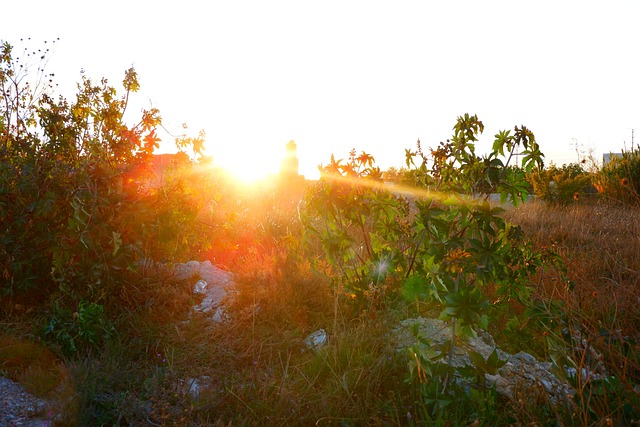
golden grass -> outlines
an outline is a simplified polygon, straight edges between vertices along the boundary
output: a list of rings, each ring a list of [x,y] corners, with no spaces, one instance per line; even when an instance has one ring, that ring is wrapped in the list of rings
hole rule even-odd
[[[545,272],[541,278],[536,297],[546,301],[559,300],[563,305],[563,327],[582,343],[578,345],[573,341],[559,352],[566,352],[565,362],[572,364],[579,371],[584,367],[592,369],[597,364],[605,367],[608,377],[604,382],[589,382],[577,377],[574,385],[576,406],[572,415],[573,422],[579,425],[592,425],[595,418],[607,425],[624,425],[636,419],[640,410],[640,210],[628,206],[591,203],[566,206],[547,206],[540,202],[532,202],[504,214],[509,220],[522,226],[525,232],[540,245],[551,245],[561,256],[567,268],[567,275],[574,285],[570,290],[554,272]]]
[[[626,206],[598,204],[577,204],[569,206],[548,206],[540,202],[533,202],[511,210],[505,214],[509,220],[523,227],[524,231],[540,245],[552,245],[561,256],[568,268],[568,276],[575,284],[574,290],[569,290],[552,274],[542,280],[541,296],[561,299],[574,314],[580,316],[582,325],[594,332],[618,330],[620,334],[640,340],[640,210]]]

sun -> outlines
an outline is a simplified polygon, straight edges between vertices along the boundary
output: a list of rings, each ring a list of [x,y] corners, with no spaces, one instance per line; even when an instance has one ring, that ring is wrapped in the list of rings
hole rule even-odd
[[[228,173],[233,179],[241,183],[248,184],[256,183],[265,180],[274,174],[277,169],[277,160],[269,159],[258,156],[252,157],[235,155],[237,156],[221,156],[213,161],[216,166]],[[274,169],[274,161],[276,162]]]

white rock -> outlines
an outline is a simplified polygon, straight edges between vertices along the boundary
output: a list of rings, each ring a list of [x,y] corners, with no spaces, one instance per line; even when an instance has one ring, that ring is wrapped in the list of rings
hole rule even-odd
[[[228,272],[220,269],[207,260],[200,262],[192,260],[185,263],[178,263],[165,265],[157,263],[162,273],[168,277],[170,281],[178,282],[194,280],[193,293],[204,296],[202,301],[193,307],[190,316],[195,313],[204,314],[207,318],[216,322],[220,322],[228,318],[222,306],[227,302],[233,291],[233,284],[232,275]],[[142,268],[149,268],[154,262],[150,260],[143,260],[140,264]]]
[[[197,276],[198,272],[191,266],[187,264],[182,264],[178,263],[173,265],[173,268],[171,272],[171,276],[173,280],[178,281],[182,281],[191,279]]]
[[[220,323],[225,321],[228,320],[228,316],[225,312],[223,307],[218,307],[215,311],[215,313],[211,316],[211,320],[217,323]]]
[[[500,360],[507,362],[496,370],[495,374],[484,374],[487,387],[495,387],[499,393],[511,399],[518,390],[527,393],[533,393],[539,390],[547,394],[551,401],[570,402],[571,397],[574,393],[569,384],[552,373],[553,365],[549,362],[540,362],[530,354],[523,352],[511,355],[497,348],[494,339],[486,331],[478,331],[477,336],[466,340],[463,344],[457,345],[451,363],[455,367],[473,366],[466,350],[470,349],[482,355],[486,360],[495,349]],[[404,320],[399,327],[395,329],[392,338],[396,340],[398,350],[403,350],[410,346],[415,345],[417,340],[409,332],[411,325],[418,324],[419,336],[428,342],[426,346],[432,348],[440,348],[450,339],[451,329],[447,323],[437,319],[420,318]],[[447,363],[449,358],[444,354],[440,362]]]
[[[209,376],[202,376],[198,378],[188,378],[185,380],[180,380],[179,390],[184,394],[189,394],[191,398],[196,399],[200,397],[203,391],[210,387],[211,380]]]
[[[194,287],[194,291],[192,291],[196,294],[205,294],[207,289],[207,282],[204,280],[199,280],[195,283]]]
[[[320,329],[310,334],[306,337],[304,341],[307,349],[317,349],[322,346],[324,346],[327,342],[327,336],[326,332],[322,329]]]

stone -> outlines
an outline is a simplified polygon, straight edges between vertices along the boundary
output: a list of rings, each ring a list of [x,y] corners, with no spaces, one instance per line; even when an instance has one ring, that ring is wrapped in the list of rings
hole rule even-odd
[[[525,352],[521,352],[511,355],[498,348],[492,336],[487,331],[477,330],[476,336],[466,339],[464,343],[456,345],[454,353],[451,359],[451,366],[458,368],[474,366],[469,356],[469,350],[481,354],[485,360],[495,351],[501,361],[498,365],[497,372],[493,374],[485,373],[486,387],[495,387],[497,392],[510,399],[514,399],[517,393],[521,392],[529,396],[543,392],[551,402],[572,405],[572,399],[575,393],[570,385],[563,379],[553,373],[554,367],[551,362],[540,362],[533,356]],[[410,331],[412,325],[418,325],[418,334],[427,344],[419,344],[428,348],[440,350],[450,340],[451,328],[449,324],[441,320],[418,317],[404,320],[393,332],[392,338],[395,342],[395,348],[399,351],[403,351],[407,348],[416,344],[417,340]],[[583,368],[580,373],[583,380],[606,380],[606,374],[600,370],[596,372]],[[569,377],[579,375],[575,368],[563,367]],[[440,359],[441,363],[448,363],[449,355],[445,352]]]
[[[202,280],[199,280],[195,283],[194,288],[194,294],[206,294],[207,285],[208,285],[206,281]]]
[[[208,319],[214,322],[221,322],[228,319],[223,305],[230,296],[230,292],[233,287],[232,275],[228,272],[221,269],[215,266],[208,260],[201,262],[192,260],[185,263],[178,263],[162,267],[169,273],[170,279],[174,281],[185,281],[194,280],[193,293],[197,295],[203,295],[202,301],[193,307],[191,314],[203,315]],[[150,265],[149,261],[145,261],[145,265]]]
[[[323,346],[327,343],[327,335],[323,328],[310,334],[305,338],[304,342],[307,349],[318,349]]]
[[[200,278],[210,284],[216,284],[216,286],[225,286],[230,285],[232,281],[232,277],[230,273],[223,270],[215,266],[208,260],[201,263],[199,267],[198,274]]]
[[[204,392],[210,388],[212,382],[210,376],[201,376],[197,378],[188,378],[185,380],[178,380],[178,390],[181,394],[185,395],[189,395],[193,399],[198,399]]]
[[[417,324],[420,337],[428,341],[432,348],[440,348],[451,339],[451,329],[448,323],[438,319],[434,319],[420,317],[403,320],[400,326],[393,332],[396,340],[396,348],[403,349],[416,344],[416,339],[410,332],[411,325]],[[455,367],[471,366],[471,361],[465,347],[467,347],[480,354],[487,359],[495,349],[498,355],[501,360],[506,360],[508,355],[496,346],[495,341],[492,336],[485,331],[479,330],[476,337],[469,338],[465,346],[456,346],[452,360],[451,365]]]
[[[497,375],[485,375],[488,387],[495,386],[497,391],[501,394],[511,399],[515,398],[515,390],[521,390],[528,394],[538,391],[544,391],[549,398],[554,402],[561,401],[567,402],[573,395],[573,391],[569,385],[561,380],[552,373],[552,364],[549,362],[540,362],[533,356],[525,352],[521,352],[509,357],[507,361],[498,371]]]
[[[211,320],[219,322],[224,318],[223,311],[221,307],[224,303],[228,294],[224,287],[218,286],[208,286],[207,282],[200,280],[199,282],[204,282],[204,290],[196,293],[203,294],[204,298],[200,303],[193,307],[193,312],[197,313],[201,313]],[[200,285],[196,284],[195,288],[202,289],[202,283]]]
[[[190,261],[186,264],[178,263],[174,264],[171,277],[175,281],[183,281],[190,280],[194,278],[199,276],[199,262],[195,261]]]

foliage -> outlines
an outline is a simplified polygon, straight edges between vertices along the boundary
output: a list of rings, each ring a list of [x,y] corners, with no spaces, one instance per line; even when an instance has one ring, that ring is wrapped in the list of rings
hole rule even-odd
[[[640,149],[636,149],[632,150],[623,150],[621,157],[612,156],[609,162],[602,167],[596,174],[595,179],[595,185],[599,193],[611,200],[629,204],[633,206],[640,206]]]
[[[629,424],[638,419],[638,313],[638,248],[636,211],[627,207],[546,206],[534,203],[505,211],[491,203],[489,193],[498,193],[502,201],[520,205],[529,189],[525,176],[541,169],[541,156],[532,134],[525,127],[497,134],[490,155],[476,156],[474,144],[484,125],[474,116],[459,117],[452,139],[427,152],[407,150],[407,168],[382,175],[369,154],[352,151],[346,160],[332,160],[298,206],[301,188],[258,187],[253,191],[230,186],[218,175],[209,174],[210,165],[201,152],[204,136],[179,138],[182,151],[192,147],[198,163],[183,154],[174,158],[157,183],[150,154],[160,116],[144,113],[140,123],[130,127],[122,119],[129,96],[139,85],[133,69],[125,73],[125,96],[119,97],[106,81],[95,84],[85,78],[74,101],[54,100],[46,88],[23,90],[8,47],[4,47],[1,76],[7,96],[0,120],[0,210],[3,220],[0,236],[0,332],[20,339],[0,339],[0,370],[40,391],[53,393],[70,408],[61,422],[66,425],[138,424],[179,425],[305,425],[326,423],[388,425]],[[502,349],[530,351],[580,371],[595,361],[603,364],[611,375],[591,382],[567,374],[577,404],[564,417],[530,400],[511,401],[484,387],[484,373],[495,373],[502,363],[495,350],[488,358],[470,352],[477,369],[453,368],[444,363],[464,335],[479,327],[491,327]],[[138,275],[136,264],[143,257],[169,261],[210,255],[234,268],[236,294],[228,309],[233,321],[211,328],[200,319],[178,322],[194,302],[189,284],[170,285]],[[435,351],[416,333],[416,346],[401,354],[389,345],[389,333],[414,307],[425,308],[425,302],[453,325],[450,341]],[[316,351],[305,351],[303,337],[320,327],[328,331],[329,343]],[[183,387],[195,378],[208,378],[213,386],[194,398]],[[527,236],[536,235],[535,225],[515,217],[526,210],[543,235],[534,245]],[[41,351],[47,347],[75,357],[61,360]],[[512,165],[518,145],[526,152],[522,164]],[[568,283],[559,255],[569,266],[575,288]],[[46,294],[50,307],[39,305],[32,293]],[[34,344],[34,328],[46,339]],[[66,380],[67,372],[71,379],[61,395],[60,383]],[[577,350],[574,336],[588,344]],[[339,299],[329,294],[329,278]],[[410,303],[406,306],[394,298],[401,295]],[[33,365],[51,365],[38,371]],[[333,313],[333,328],[326,323]]]
[[[584,170],[581,164],[572,163],[561,167],[552,164],[547,168],[542,170],[538,169],[533,170],[527,177],[533,188],[535,196],[549,203],[567,204],[578,200],[591,188],[591,175]]]
[[[524,239],[520,230],[510,225],[501,218],[503,209],[489,204],[490,193],[498,193],[501,201],[517,205],[526,200],[528,185],[524,176],[542,164],[542,155],[532,133],[526,127],[516,127],[514,132],[502,131],[496,135],[492,152],[483,158],[475,154],[475,142],[485,126],[474,116],[466,115],[458,118],[452,139],[425,154],[419,143],[417,151],[406,150],[407,164],[415,181],[412,188],[392,188],[408,196],[393,194],[376,183],[377,169],[373,167],[373,159],[365,153],[358,157],[352,152],[346,165],[332,158],[330,164],[322,169],[323,176],[319,184],[310,194],[305,207],[307,239],[315,238],[322,248],[328,264],[324,269],[342,286],[356,297],[373,295],[371,290],[386,280],[395,285],[404,282],[404,296],[414,299],[428,298],[441,306],[441,318],[452,322],[451,353],[459,334],[473,334],[473,327],[487,327],[490,313],[509,309],[512,303],[528,306],[533,289],[529,282],[533,274],[548,262],[558,261],[551,254],[540,252]],[[519,148],[524,155],[520,165],[509,167],[510,160]]]
[[[88,303],[81,301],[78,305],[77,311],[72,313],[63,307],[56,305],[53,314],[43,332],[44,337],[60,346],[63,352],[68,355],[77,351],[79,347],[90,348],[105,341],[116,332],[110,321],[105,318],[104,313],[104,306],[93,303]]]
[[[337,160],[332,156],[330,164],[321,168],[321,179],[307,194],[301,210],[306,242],[309,248],[314,247],[311,256],[317,267],[333,278],[336,289],[347,297],[362,302],[385,286],[388,280],[397,280],[407,267],[407,258],[403,254],[411,243],[407,238],[408,232],[406,218],[410,215],[408,202],[400,197],[390,193],[382,187],[380,170],[373,165],[374,158],[363,151],[359,156],[352,150],[347,161]]]
[[[157,109],[143,111],[140,121],[131,127],[123,119],[130,94],[140,88],[134,69],[127,70],[123,84],[126,93],[120,99],[105,78],[96,84],[85,76],[79,86],[75,100],[55,99],[47,92],[34,94],[29,86],[21,87],[22,76],[17,71],[19,61],[12,58],[10,45],[4,43],[0,75],[6,102],[0,107],[3,119],[0,146],[0,212],[5,225],[0,243],[4,281],[2,289],[3,293],[35,287],[46,288],[44,283],[53,280],[59,287],[85,294],[100,295],[103,289],[121,282],[121,276],[134,268],[134,260],[141,255],[141,241],[154,240],[153,229],[168,223],[177,223],[180,215],[193,216],[193,211],[185,210],[184,206],[191,207],[180,196],[188,197],[184,185],[176,184],[169,188],[172,198],[168,198],[165,189],[149,191],[148,183],[152,178],[150,167],[153,152],[159,141],[155,128],[161,120]]]
[[[189,173],[185,172],[194,162],[182,151],[159,179],[154,153],[160,140],[156,128],[162,123],[158,109],[143,110],[137,123],[131,125],[124,119],[130,97],[140,86],[135,69],[128,69],[122,82],[124,93],[121,97],[105,78],[96,83],[83,75],[74,99],[54,98],[52,76],[37,74],[36,78],[48,78],[51,83],[31,82],[30,67],[23,64],[25,59],[14,58],[11,45],[4,43],[0,47],[0,86],[4,101],[0,106],[0,215],[3,219],[3,229],[0,235],[0,296],[28,292],[42,296],[62,294],[48,324],[47,336],[67,343],[62,346],[74,350],[77,336],[92,344],[99,342],[96,336],[86,334],[93,329],[76,328],[78,319],[82,320],[82,314],[94,313],[96,322],[106,321],[110,308],[118,311],[124,308],[118,300],[126,284],[140,280],[136,272],[139,259],[150,257],[159,260],[174,260],[201,251],[208,241],[203,230],[210,230],[210,221],[199,221],[203,210],[216,199],[215,181],[204,167]],[[176,141],[180,149],[192,146],[202,165],[207,161],[201,156],[204,133],[195,138],[184,135]],[[78,313],[79,318],[59,317],[59,310]],[[205,191],[196,197],[194,181]],[[104,306],[105,312],[93,309]]]
[[[440,362],[442,352],[430,348],[428,344],[423,338],[416,334],[417,342],[415,346],[407,348],[407,356],[409,360],[409,376],[406,380],[419,390],[422,396],[423,418],[435,422],[452,422],[457,425],[471,425],[479,420],[491,420],[496,424],[505,424],[512,420],[500,413],[497,392],[492,389],[485,389],[484,382],[484,372],[494,372],[502,363],[494,351],[486,361],[481,355],[470,353],[474,358],[474,363],[478,363],[478,369],[463,372],[469,376],[463,379],[458,377],[454,383],[449,382],[458,373],[451,366]],[[475,385],[471,380],[476,376],[482,377]]]

